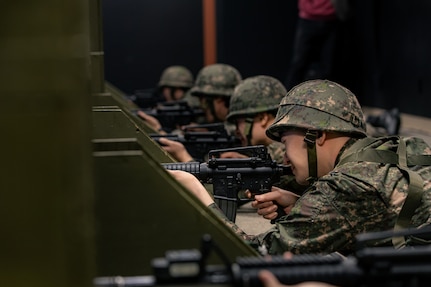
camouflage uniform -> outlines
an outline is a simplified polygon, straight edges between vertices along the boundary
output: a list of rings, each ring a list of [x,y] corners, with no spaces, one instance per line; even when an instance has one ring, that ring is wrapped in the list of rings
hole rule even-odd
[[[190,95],[196,98],[206,98],[210,99],[216,97],[222,97],[227,99],[227,107],[229,102],[229,98],[231,97],[235,87],[242,79],[241,75],[238,70],[231,66],[226,64],[219,63],[206,66],[199,71],[194,84],[190,91]],[[215,119],[217,119],[212,101],[207,101],[207,106],[201,108],[210,110]],[[225,121],[225,127],[229,134],[235,134],[235,126],[230,123]]]
[[[190,88],[194,85],[194,79],[193,75],[190,70],[183,66],[175,66],[171,66],[167,68],[163,71],[158,84],[158,88],[167,87],[182,88],[185,90],[185,94],[183,98],[188,104],[191,107],[199,107],[200,104],[197,98],[191,96],[190,92]]]
[[[248,116],[254,116],[262,112],[276,112],[280,102],[287,92],[285,88],[280,81],[272,77],[264,75],[260,75],[258,76],[250,77],[244,80],[238,85],[236,87],[230,100],[230,110],[227,119],[233,122],[239,117],[244,118]]]
[[[251,132],[253,123],[253,117],[262,112],[272,113],[276,113],[280,102],[287,92],[282,83],[278,80],[272,77],[264,75],[257,75],[259,76],[250,77],[244,80],[239,84],[236,87],[230,101],[230,110],[226,120],[234,123],[238,118],[242,118],[246,119],[246,130],[245,135],[250,143],[252,136]],[[274,141],[266,146],[271,158],[281,165],[283,162],[285,149],[284,145],[279,142]],[[297,184],[293,176],[287,175],[282,177],[281,181],[274,185],[293,192],[302,193],[304,187]]]
[[[405,225],[409,227],[421,227],[431,223],[431,170],[429,158],[431,148],[422,139],[393,137],[371,138],[366,136],[365,123],[361,109],[354,95],[342,86],[329,81],[316,80],[303,83],[292,89],[281,103],[275,123],[266,131],[269,137],[279,140],[283,131],[290,129],[298,129],[342,132],[348,134],[351,138],[339,152],[334,169],[329,173],[315,180],[302,196],[298,200],[289,214],[277,220],[273,228],[262,234],[254,236],[247,235],[233,223],[226,220],[216,206],[211,206],[239,235],[260,251],[263,247],[271,254],[280,254],[286,251],[296,253],[328,253],[337,251],[347,255],[354,250],[355,236],[359,233],[389,230]],[[372,243],[376,245],[391,245],[390,239]],[[400,225],[401,213],[411,215]],[[418,187],[417,191],[418,197],[412,197],[414,187]],[[403,208],[404,203],[409,201],[411,208]]]
[[[277,163],[282,164],[283,162],[285,150],[285,148],[283,144],[279,142],[275,142],[275,141],[273,142],[267,146],[268,152],[273,160],[275,160]]]
[[[194,79],[192,74],[186,67],[177,65],[168,67],[162,72],[158,85],[160,87],[171,87],[189,89],[193,86]]]
[[[199,103],[196,98],[190,96],[190,89],[193,85],[194,79],[193,75],[190,70],[183,66],[179,65],[174,65],[168,67],[164,69],[162,73],[158,83],[158,88],[160,92],[163,87],[168,87],[172,89],[179,88],[183,89],[185,93],[182,99],[186,101],[190,107],[198,107]]]
[[[246,120],[246,128],[245,135],[249,143],[252,136],[251,133],[253,122],[253,118],[260,113],[266,112],[275,114],[281,99],[287,92],[281,82],[271,76],[260,75],[245,79],[241,83],[237,85],[230,100],[230,106],[229,113],[227,116],[227,121],[235,123],[238,118],[242,118]],[[275,146],[274,151],[278,149]],[[280,154],[276,156],[279,158]]]
[[[199,71],[194,84],[191,90],[191,95],[198,97],[210,97],[219,96],[230,97],[232,94],[235,87],[242,79],[242,78],[238,70],[231,66],[226,64],[221,64],[219,63],[206,66]]]

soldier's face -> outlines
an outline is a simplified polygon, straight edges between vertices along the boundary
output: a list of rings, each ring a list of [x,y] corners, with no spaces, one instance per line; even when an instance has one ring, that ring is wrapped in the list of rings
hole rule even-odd
[[[169,102],[181,100],[184,97],[185,93],[183,89],[181,88],[167,87],[163,87],[162,90],[162,94],[166,102]]]
[[[242,146],[264,144],[261,137],[266,138],[265,131],[259,123],[259,118],[260,117],[256,116],[253,119],[253,123],[251,127],[248,126],[245,118],[238,118],[236,121],[236,132],[238,137],[240,138]],[[250,142],[247,141],[248,132],[249,133],[251,133],[250,140]]]
[[[292,168],[292,171],[295,176],[296,181],[300,184],[306,184],[308,183],[306,179],[309,177],[307,147],[304,141],[304,132],[300,131],[287,131],[282,134],[281,141],[285,146],[285,158],[286,164],[290,164]]]
[[[216,120],[214,116],[211,111],[209,101],[211,100],[204,97],[199,97],[200,103],[201,108],[204,110],[206,121],[209,123],[214,123]]]
[[[172,93],[173,97],[174,102],[175,101],[178,101],[182,99],[183,97],[184,99],[185,93],[184,89],[178,88],[174,88]]]
[[[247,146],[248,144],[245,133],[245,128],[246,124],[245,119],[241,118],[238,118],[236,121],[236,134],[239,139],[240,139],[242,147],[243,146]]]

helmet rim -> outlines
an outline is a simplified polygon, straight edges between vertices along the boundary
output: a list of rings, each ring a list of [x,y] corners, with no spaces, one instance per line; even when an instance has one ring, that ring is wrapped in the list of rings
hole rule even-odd
[[[267,136],[276,141],[280,141],[282,133],[286,130],[291,129],[313,130],[338,132],[352,135],[356,137],[362,137],[366,136],[366,127],[364,115],[358,101],[352,92],[346,88],[334,82],[326,80],[312,80],[301,83],[290,90],[281,102],[275,121],[266,131]]]

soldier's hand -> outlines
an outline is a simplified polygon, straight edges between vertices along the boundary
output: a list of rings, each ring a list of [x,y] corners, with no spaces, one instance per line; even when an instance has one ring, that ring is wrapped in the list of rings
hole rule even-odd
[[[247,158],[247,156],[243,154],[236,152],[231,151],[227,152],[224,152],[220,154],[220,158]]]
[[[162,130],[162,127],[160,123],[157,118],[154,117],[149,115],[142,111],[138,111],[137,114],[140,118],[141,118],[152,128],[156,131],[161,134],[165,134],[167,133]]]
[[[166,138],[159,138],[159,142],[161,145],[162,149],[163,149],[169,153],[173,158],[180,162],[186,162],[193,161],[193,159],[191,155],[190,155],[185,147],[181,142],[170,140]]]
[[[178,170],[168,170],[169,173],[186,188],[196,196],[201,202],[207,206],[213,203],[214,203],[214,201],[211,196],[205,188],[201,183],[195,176],[190,173],[184,171]]]
[[[271,220],[276,219],[278,215],[277,211],[278,207],[277,204],[283,207],[285,213],[287,214],[289,213],[299,197],[298,195],[289,191],[274,186],[271,188],[271,192],[255,195],[254,200],[251,205],[257,209],[257,213],[267,219]]]

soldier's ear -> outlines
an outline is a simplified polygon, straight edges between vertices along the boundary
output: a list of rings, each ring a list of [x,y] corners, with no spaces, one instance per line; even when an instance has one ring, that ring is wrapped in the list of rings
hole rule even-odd
[[[322,145],[323,145],[327,138],[327,134],[324,130],[323,132],[319,132],[318,136],[316,140],[316,144],[321,146]]]
[[[266,127],[270,125],[270,118],[268,113],[262,113],[258,115],[258,118],[260,123],[262,127]]]

